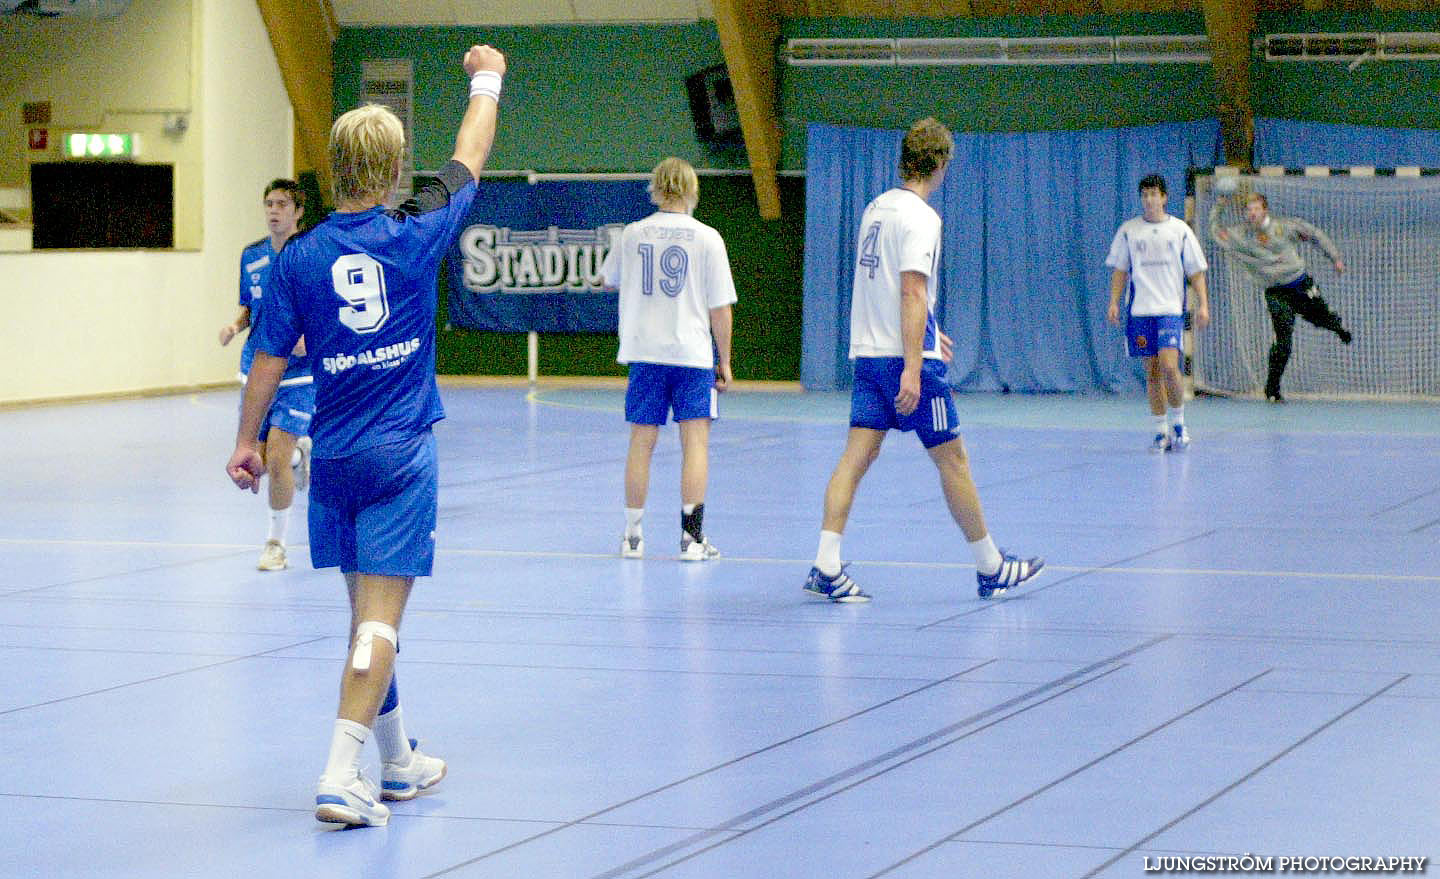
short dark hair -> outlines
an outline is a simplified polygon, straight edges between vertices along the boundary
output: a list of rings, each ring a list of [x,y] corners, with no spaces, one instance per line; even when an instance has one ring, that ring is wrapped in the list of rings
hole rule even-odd
[[[296,181],[285,178],[278,178],[273,180],[267,185],[262,194],[262,199],[277,190],[283,191],[290,196],[297,208],[303,209],[305,205],[305,192]]]
[[[1162,175],[1152,173],[1142,178],[1139,183],[1138,189],[1142,194],[1145,189],[1157,189],[1164,195],[1168,195],[1168,191],[1165,179]]]

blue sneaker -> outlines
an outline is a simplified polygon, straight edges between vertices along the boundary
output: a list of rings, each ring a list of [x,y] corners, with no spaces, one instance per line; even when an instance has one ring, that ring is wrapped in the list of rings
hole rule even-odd
[[[1156,433],[1149,448],[1150,452],[1155,453],[1161,453],[1171,451],[1171,441],[1168,433]]]
[[[1010,589],[1018,586],[1038,574],[1044,565],[1044,559],[1040,557],[1022,559],[1012,554],[1006,553],[1001,550],[1002,563],[998,571],[990,575],[977,572],[978,594],[983,600],[1002,596]]]
[[[1172,427],[1173,434],[1170,445],[1170,450],[1175,451],[1183,451],[1187,449],[1190,444],[1191,440],[1186,427],[1182,424],[1177,424]]]
[[[804,587],[805,591],[838,603],[854,603],[870,601],[870,596],[862,591],[856,582],[846,574],[843,565],[841,571],[833,577],[827,577],[816,567],[812,567]]]

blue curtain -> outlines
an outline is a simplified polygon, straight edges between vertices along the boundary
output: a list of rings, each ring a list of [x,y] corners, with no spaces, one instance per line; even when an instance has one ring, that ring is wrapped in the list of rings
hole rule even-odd
[[[937,318],[956,343],[949,379],[957,389],[1035,392],[1129,391],[1143,386],[1143,367],[1125,356],[1119,332],[1105,323],[1109,270],[1102,265],[1111,239],[1121,221],[1140,212],[1136,184],[1145,173],[1161,173],[1167,180],[1173,213],[1181,210],[1188,167],[1216,165],[1220,154],[1219,122],[1212,120],[1122,129],[1011,134],[960,133],[945,185],[931,200],[945,222]],[[849,302],[859,218],[869,200],[898,182],[896,169],[903,132],[815,125],[809,127],[802,382],[812,390],[848,387],[851,374],[848,358]]]
[[[1406,165],[1440,169],[1440,131],[1362,126],[1265,118],[1256,118],[1255,123],[1255,164],[1296,168],[1317,165],[1341,168],[1353,165],[1368,165],[1383,169]]]

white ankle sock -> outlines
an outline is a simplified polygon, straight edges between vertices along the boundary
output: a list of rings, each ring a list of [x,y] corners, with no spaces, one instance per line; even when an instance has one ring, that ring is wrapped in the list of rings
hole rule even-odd
[[[840,554],[842,535],[836,532],[821,530],[815,563],[815,565],[826,577],[833,577],[840,572],[842,565]]]
[[[371,731],[356,722],[342,719],[336,719],[332,735],[332,741],[324,773],[325,777],[333,781],[340,782],[347,781],[358,773],[361,754]]]
[[[1167,413],[1169,424],[1173,426],[1184,426],[1184,408],[1183,404],[1179,407],[1169,408]]]
[[[987,534],[983,539],[969,543],[979,572],[986,575],[991,575],[999,571],[1003,560],[991,536]]]
[[[290,509],[287,506],[286,510],[270,510],[269,532],[268,540],[275,540],[283,545],[285,541]]]
[[[405,731],[401,706],[397,705],[394,709],[385,714],[377,715],[373,728],[376,741],[383,762],[408,765],[411,758],[412,749]]]
[[[1167,430],[1166,416],[1163,414],[1158,415],[1152,415],[1153,432],[1157,434],[1164,434]]]
[[[625,532],[625,536],[629,537],[642,535],[642,521],[644,512],[644,508],[632,508],[626,507],[624,510],[626,523]]]

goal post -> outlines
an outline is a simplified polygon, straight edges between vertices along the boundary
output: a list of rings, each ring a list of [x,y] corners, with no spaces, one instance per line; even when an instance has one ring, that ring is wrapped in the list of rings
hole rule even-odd
[[[1309,241],[1300,245],[1300,254],[1320,294],[1355,336],[1351,345],[1297,317],[1292,353],[1282,386],[1287,396],[1339,399],[1440,399],[1440,174],[1418,169],[1335,169],[1311,167],[1295,170],[1264,168],[1259,174],[1195,173],[1195,225],[1211,269],[1207,273],[1211,326],[1197,334],[1192,365],[1197,393],[1259,396],[1263,391],[1274,334],[1264,295],[1266,284],[1211,238],[1210,208],[1220,200],[1223,225],[1243,224],[1244,203],[1250,192],[1266,196],[1271,216],[1303,219],[1326,233],[1339,249],[1346,271],[1338,274],[1322,249]]]

